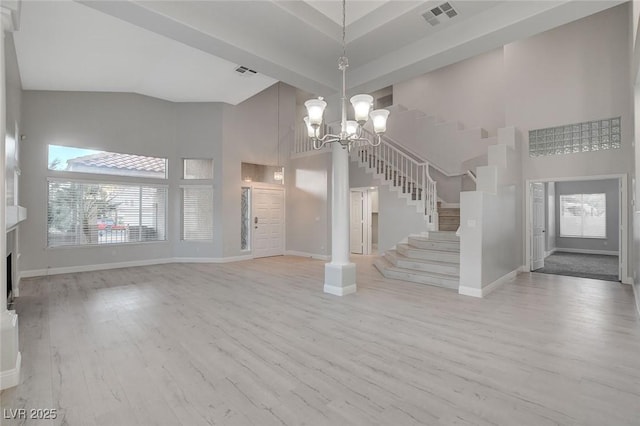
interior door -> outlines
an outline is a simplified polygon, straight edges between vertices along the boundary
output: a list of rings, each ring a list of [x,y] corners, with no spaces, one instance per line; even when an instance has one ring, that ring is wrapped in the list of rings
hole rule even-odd
[[[531,270],[535,270],[544,267],[545,239],[545,208],[544,187],[544,183],[532,183],[531,186],[532,230]]]
[[[272,189],[256,188],[252,190],[253,232],[253,258],[284,255],[284,189]]]
[[[364,244],[364,216],[363,218],[364,210],[363,205],[364,199],[364,195],[362,191],[351,191],[350,220],[350,252],[356,254],[363,254]]]

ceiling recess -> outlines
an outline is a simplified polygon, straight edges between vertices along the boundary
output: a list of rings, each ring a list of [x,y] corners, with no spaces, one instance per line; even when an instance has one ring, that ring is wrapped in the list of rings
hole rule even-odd
[[[442,20],[453,18],[458,15],[458,13],[449,2],[445,2],[445,3],[433,8],[426,12],[422,14],[423,18],[432,26],[436,26],[442,22]]]

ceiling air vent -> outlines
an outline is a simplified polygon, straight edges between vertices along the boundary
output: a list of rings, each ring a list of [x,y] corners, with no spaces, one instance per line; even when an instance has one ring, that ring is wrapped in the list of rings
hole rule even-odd
[[[458,13],[449,2],[446,2],[422,14],[423,17],[430,25],[435,26],[441,23],[442,19],[452,18],[458,15]]]
[[[238,66],[235,70],[236,73],[246,76],[251,76],[257,74],[257,71],[250,69],[244,66]]]

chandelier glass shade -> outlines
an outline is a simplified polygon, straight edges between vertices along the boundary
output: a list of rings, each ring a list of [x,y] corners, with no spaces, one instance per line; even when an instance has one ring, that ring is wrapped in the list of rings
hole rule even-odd
[[[342,111],[340,132],[336,134],[327,133],[321,136],[324,112],[327,104],[322,97],[308,100],[304,103],[308,113],[304,120],[307,127],[308,135],[312,140],[314,149],[319,150],[327,144],[338,142],[345,148],[351,149],[352,142],[367,143],[377,147],[381,142],[381,137],[386,131],[386,125],[389,111],[385,109],[371,110],[373,105],[373,97],[367,94],[359,94],[350,98],[350,102],[353,108],[354,120],[347,120],[346,83],[346,70],[348,66],[348,60],[346,56],[346,44],[345,40],[346,30],[346,0],[343,0],[342,29],[342,43],[343,53],[338,62],[338,69],[342,71],[342,82],[341,103]],[[370,118],[372,122],[373,131],[375,134],[374,141],[364,136],[363,128]]]

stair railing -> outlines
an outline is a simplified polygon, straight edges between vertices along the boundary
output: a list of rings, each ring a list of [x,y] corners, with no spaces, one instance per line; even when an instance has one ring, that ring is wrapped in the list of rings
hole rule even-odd
[[[352,155],[363,164],[372,169],[380,176],[389,181],[404,194],[408,194],[411,199],[418,202],[429,224],[437,226],[437,194],[436,183],[429,174],[429,163],[419,158],[416,154],[404,149],[389,141],[384,135],[379,146],[373,146],[366,144],[361,144],[352,148]],[[365,135],[373,136],[370,131],[364,128]]]

